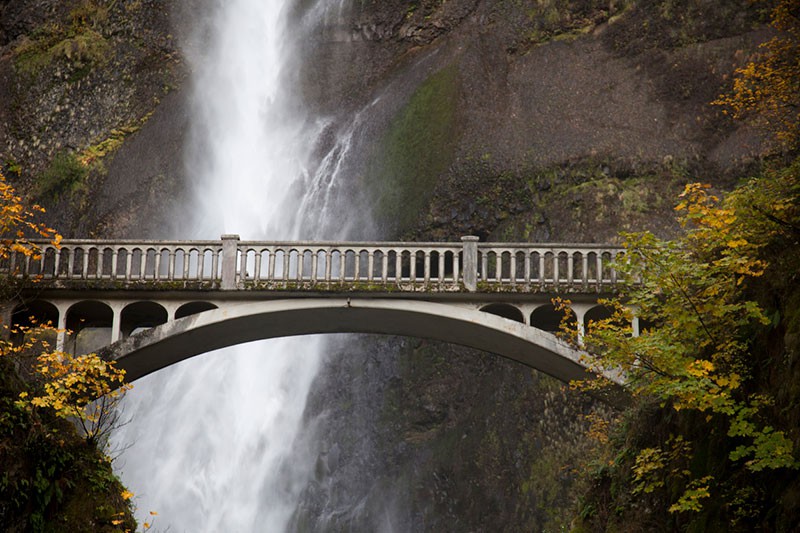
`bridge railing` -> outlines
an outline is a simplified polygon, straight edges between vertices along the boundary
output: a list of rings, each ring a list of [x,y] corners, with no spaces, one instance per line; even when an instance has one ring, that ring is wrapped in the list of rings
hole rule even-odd
[[[322,285],[356,285],[360,288],[413,290],[424,289],[447,290],[529,290],[600,291],[609,289],[617,283],[616,273],[611,265],[624,250],[615,247],[573,244],[481,243],[475,237],[464,237],[461,243],[365,242],[357,243],[240,241],[236,235],[226,235],[219,241],[153,241],[65,240],[58,247],[46,242],[37,242],[42,252],[32,258],[17,253],[0,262],[0,272],[18,277],[37,277],[44,280],[85,281],[105,280],[134,283],[183,281],[204,283],[226,290],[242,288],[305,288]]]
[[[134,282],[141,281],[171,281],[180,280],[213,282],[220,280],[222,257],[222,241],[183,241],[63,240],[58,247],[48,242],[33,241],[41,249],[39,254],[27,257],[19,252],[0,262],[0,272],[18,277],[35,276],[45,280],[114,280]]]
[[[613,262],[619,259],[624,250],[617,248],[586,245],[498,244],[488,243],[478,243],[479,264],[477,280],[490,285],[536,285],[543,289],[556,289],[561,288],[587,290],[592,287],[598,290],[616,285],[618,276],[612,266]]]

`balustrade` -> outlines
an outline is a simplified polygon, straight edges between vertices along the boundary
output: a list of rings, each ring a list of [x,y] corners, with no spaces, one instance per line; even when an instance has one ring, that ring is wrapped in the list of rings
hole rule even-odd
[[[242,288],[308,288],[322,284],[352,285],[364,289],[414,290],[423,289],[470,291],[516,289],[530,291],[601,291],[617,284],[616,273],[611,265],[624,250],[604,246],[513,243],[479,243],[475,237],[465,237],[462,243],[365,242],[361,243],[240,241],[236,235],[224,235],[220,241],[148,241],[64,240],[59,246],[37,241],[41,253],[31,258],[18,253],[0,262],[0,272],[17,277],[37,277],[43,280],[85,281],[104,280],[136,283],[181,281],[218,283],[220,288],[227,290]]]

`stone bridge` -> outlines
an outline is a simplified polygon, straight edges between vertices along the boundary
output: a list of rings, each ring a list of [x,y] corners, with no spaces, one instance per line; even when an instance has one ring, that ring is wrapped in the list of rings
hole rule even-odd
[[[581,330],[586,321],[607,317],[607,311],[596,301],[614,290],[617,280],[612,264],[623,250],[607,246],[571,244],[483,243],[471,235],[456,243],[364,242],[341,243],[241,241],[237,235],[223,235],[219,241],[151,241],[65,240],[58,246],[40,242],[41,253],[35,258],[13,255],[0,265],[0,272],[20,280],[20,300],[6,311],[5,323],[27,324],[31,317],[58,325],[57,347],[78,353],[98,350],[124,368],[130,381],[185,359],[222,347],[260,339],[307,334],[348,332],[395,334],[442,340],[498,354],[542,371],[564,381],[586,377],[583,354],[552,335],[562,318],[550,302],[554,295],[571,299],[573,318]]]

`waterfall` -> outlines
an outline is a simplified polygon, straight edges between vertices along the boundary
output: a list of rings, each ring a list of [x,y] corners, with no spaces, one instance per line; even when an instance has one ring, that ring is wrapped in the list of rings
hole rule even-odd
[[[299,339],[280,339],[224,350],[197,357],[138,381],[124,402],[124,415],[132,420],[114,434],[113,445],[122,450],[115,463],[124,483],[136,494],[137,519],[157,510],[156,527],[174,532],[284,531],[314,460],[289,461],[303,456],[298,433],[308,392],[319,365],[322,342],[317,336]],[[297,68],[294,44],[303,34],[288,27],[290,19],[313,26],[307,19],[292,19],[289,0],[217,0],[201,20],[187,51],[193,77],[192,126],[185,156],[194,200],[175,214],[190,222],[180,237],[217,238],[224,233],[238,233],[245,239],[342,238],[343,224],[325,224],[336,211],[334,197],[339,162],[348,150],[348,129],[333,135],[335,140],[321,155],[315,141],[332,127],[328,120],[305,116],[292,83]],[[327,10],[314,6],[308,16],[324,17]]]

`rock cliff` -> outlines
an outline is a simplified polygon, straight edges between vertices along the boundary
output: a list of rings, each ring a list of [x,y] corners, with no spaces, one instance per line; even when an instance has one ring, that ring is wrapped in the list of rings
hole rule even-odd
[[[366,108],[369,116],[356,143],[348,186],[368,191],[376,226],[363,232],[376,237],[446,240],[473,233],[489,240],[613,242],[620,230],[651,229],[663,235],[676,231],[671,214],[674,196],[687,181],[704,180],[724,189],[756,163],[764,147],[758,133],[733,124],[709,103],[727,88],[731,74],[766,36],[758,9],[746,0],[570,0],[367,0],[343,4],[303,47],[304,65],[296,75],[309,109],[342,123]],[[424,341],[365,337],[334,348],[307,408],[319,447],[318,465],[293,520],[298,530],[372,530],[383,527],[431,531],[541,530],[567,524],[575,495],[573,483],[586,444],[584,415],[602,408],[550,379],[491,356]],[[169,233],[169,208],[185,191],[182,149],[188,116],[186,66],[178,41],[195,6],[190,0],[168,4],[151,0],[101,1],[0,1],[0,162],[6,175],[48,207],[52,222],[67,236],[158,237]],[[308,2],[298,1],[293,16],[302,18]]]

